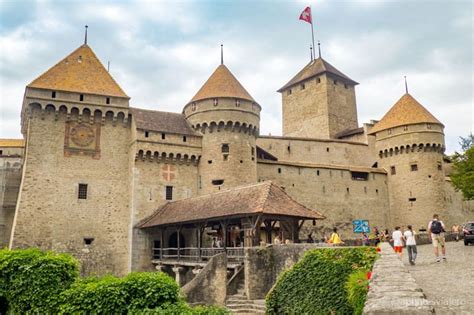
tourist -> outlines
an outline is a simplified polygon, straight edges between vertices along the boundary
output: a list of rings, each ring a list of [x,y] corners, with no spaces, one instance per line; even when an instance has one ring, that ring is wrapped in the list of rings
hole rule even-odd
[[[409,262],[411,265],[415,265],[415,262],[417,254],[417,250],[415,237],[415,233],[413,230],[411,225],[407,225],[408,229],[404,233],[404,237],[406,240],[406,244],[408,255]]]
[[[285,245],[293,244],[292,243],[292,241],[290,239],[286,239],[285,241]]]
[[[363,232],[362,235],[363,245],[366,246],[370,246],[370,241],[368,236],[367,233]]]
[[[396,252],[400,259],[401,257],[402,259],[402,254],[403,242],[404,238],[399,226],[397,226],[392,234],[393,247],[395,252]]]
[[[438,215],[434,213],[433,218],[434,219],[429,222],[428,227],[429,235],[432,241],[434,248],[434,253],[436,258],[436,262],[440,262],[439,251],[438,247],[441,246],[442,252],[442,258],[444,262],[446,259],[445,236],[444,238],[445,227],[444,223],[440,220]]]
[[[216,243],[216,247],[219,248],[223,248],[223,242],[221,238],[218,238]]]
[[[312,237],[312,233],[308,234],[307,244],[308,243],[314,243],[314,239]]]
[[[217,242],[215,236],[212,241],[212,246],[211,244],[212,248],[217,248]]]
[[[381,234],[376,226],[375,228],[374,226],[373,234],[374,232],[375,239],[374,237],[375,246],[377,246],[380,242],[380,234]]]
[[[274,245],[281,245],[281,241],[279,235],[277,235],[274,240]]]
[[[455,224],[452,227],[452,232],[454,235],[456,242],[460,241],[459,240],[459,235],[460,229],[459,225]]]
[[[345,243],[341,240],[341,239],[338,233],[337,232],[337,228],[334,228],[329,240],[328,241],[329,244],[336,245],[341,245]]]

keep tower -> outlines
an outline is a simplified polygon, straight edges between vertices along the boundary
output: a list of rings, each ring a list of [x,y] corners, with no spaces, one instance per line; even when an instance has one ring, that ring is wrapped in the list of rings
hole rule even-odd
[[[221,189],[257,182],[256,145],[256,138],[259,132],[260,113],[261,107],[245,89],[225,65],[221,63],[197,93],[184,108],[183,112],[186,118],[195,130],[202,134],[202,154],[199,165],[199,174],[198,185],[200,194],[212,193]]]
[[[282,95],[283,136],[329,139],[336,138],[337,134],[343,131],[357,128],[358,124],[355,91],[355,87],[358,83],[354,81],[334,67],[321,57],[311,61],[286,84],[278,90]]]
[[[10,248],[36,247],[70,253],[80,259],[83,273],[93,272],[98,273],[109,271],[118,274],[126,274],[129,269],[128,259],[130,250],[127,238],[129,233],[130,165],[129,145],[131,137],[129,115],[129,98],[111,76],[88,45],[85,43],[71,53],[28,85],[25,91],[22,110],[22,132],[26,141],[22,180],[15,215],[10,244]],[[112,255],[118,259],[111,260]]]
[[[378,154],[378,166],[387,170],[389,191],[390,215],[393,226],[405,226],[410,224],[417,229],[426,227],[428,221],[435,212],[442,215],[445,210],[445,195],[444,184],[445,180],[443,166],[443,153],[445,149],[443,124],[409,94],[405,93],[375,126],[368,133],[376,136],[375,147]]]

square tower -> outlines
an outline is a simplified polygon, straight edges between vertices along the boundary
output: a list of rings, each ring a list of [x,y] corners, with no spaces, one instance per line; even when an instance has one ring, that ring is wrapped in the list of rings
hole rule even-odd
[[[278,92],[282,93],[283,131],[283,136],[330,139],[335,138],[338,133],[358,127],[357,111],[355,93],[355,87],[358,83],[349,78],[320,57],[312,61],[308,64]]]

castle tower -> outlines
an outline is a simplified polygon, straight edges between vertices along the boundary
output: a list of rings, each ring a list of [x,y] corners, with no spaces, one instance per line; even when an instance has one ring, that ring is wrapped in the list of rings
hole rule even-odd
[[[404,226],[411,224],[415,229],[426,228],[427,223],[434,213],[442,214],[444,210],[444,187],[443,154],[445,149],[443,125],[408,93],[401,97],[379,122],[370,130],[369,134],[374,134],[376,151],[378,155],[378,166],[384,168],[388,174],[390,213],[392,227],[397,226]]]
[[[202,134],[202,154],[199,166],[199,190],[201,194],[214,192],[226,188],[257,182],[256,157],[256,138],[258,134],[261,108],[222,62],[193,98],[183,109],[183,113],[194,129]]]
[[[355,91],[355,87],[358,83],[354,81],[331,65],[320,56],[308,64],[285,85],[279,91],[282,95],[283,136],[303,137],[327,139],[335,138],[338,133],[343,131],[357,128],[358,124]]]
[[[130,190],[130,155],[129,98],[114,80],[88,45],[84,44],[36,79],[26,87],[22,111],[22,130],[26,143],[22,180],[16,210],[9,248],[36,247],[71,253],[80,259],[83,273],[102,273],[106,271],[124,275],[129,269],[129,247],[128,236],[130,228],[129,200]]]

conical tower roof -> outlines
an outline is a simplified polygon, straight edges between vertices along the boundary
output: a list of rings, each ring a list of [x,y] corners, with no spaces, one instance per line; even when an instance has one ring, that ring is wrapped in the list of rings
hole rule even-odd
[[[329,73],[338,77],[353,85],[357,85],[359,83],[351,79],[322,58],[320,57],[311,61],[286,84],[277,91],[281,92],[286,89],[301,82],[324,73]]]
[[[128,98],[128,97],[104,67],[92,50],[86,43],[78,48],[65,58],[37,78],[26,87],[83,93],[122,97]]]
[[[233,98],[237,98],[247,100],[254,102],[256,101],[252,97],[241,84],[231,72],[224,64],[220,64],[217,68],[192,99],[190,102],[194,102],[200,100],[212,98],[224,97]]]
[[[375,126],[371,129],[370,134],[373,134],[380,131],[400,126],[413,124],[430,123],[444,125],[436,118],[414,98],[410,94],[406,93],[401,97]]]

